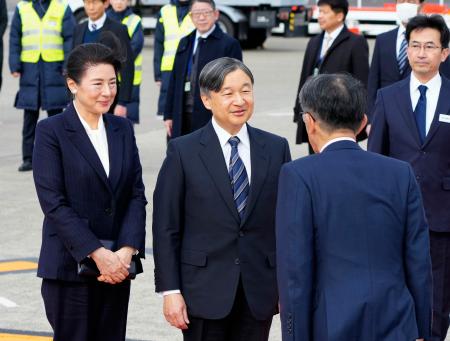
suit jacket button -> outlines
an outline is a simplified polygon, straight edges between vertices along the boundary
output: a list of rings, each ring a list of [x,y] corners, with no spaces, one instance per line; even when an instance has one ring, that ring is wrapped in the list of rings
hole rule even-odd
[[[236,258],[234,262],[237,266],[238,265],[240,264],[240,259],[238,258]]]
[[[106,214],[110,216],[112,215],[112,209],[110,208],[106,208],[105,211]]]

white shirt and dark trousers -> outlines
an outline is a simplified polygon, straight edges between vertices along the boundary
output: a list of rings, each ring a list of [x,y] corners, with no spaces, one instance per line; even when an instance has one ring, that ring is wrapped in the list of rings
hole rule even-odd
[[[55,341],[125,341],[130,285],[129,279],[114,285],[97,281],[95,277],[85,277],[78,274],[78,264],[102,246],[101,239],[115,241],[117,249],[127,246],[137,249],[142,256],[145,252],[145,191],[142,179],[142,172],[132,126],[128,120],[112,115],[99,116],[97,129],[92,129],[78,113],[72,102],[63,113],[39,122],[36,131],[36,143],[33,156],[33,174],[38,198],[44,215],[41,251],[39,257],[37,276],[43,279],[41,291],[48,321],[52,327]],[[136,258],[137,272],[140,267]]]
[[[437,341],[445,340],[449,326],[450,302],[450,150],[449,138],[450,134],[450,80],[438,73],[426,83],[421,83],[412,72],[409,77],[391,85],[380,89],[375,104],[371,131],[368,143],[368,150],[405,161],[411,164],[422,192],[423,202],[429,228],[431,258],[433,277],[433,300],[432,337],[428,340]]]
[[[173,139],[169,142],[167,155],[159,174],[154,194],[153,227],[153,237],[155,268],[155,292],[167,294],[179,290],[186,302],[190,324],[183,333],[184,341],[267,341],[273,316],[278,312],[278,294],[276,280],[275,235],[275,211],[278,177],[282,164],[290,160],[289,147],[285,139],[246,125],[233,137],[213,119],[206,126],[180,139]]]

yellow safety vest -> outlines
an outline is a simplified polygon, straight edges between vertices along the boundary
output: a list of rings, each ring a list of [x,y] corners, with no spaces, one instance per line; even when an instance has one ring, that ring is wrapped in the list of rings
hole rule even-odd
[[[164,52],[161,63],[161,71],[172,71],[174,63],[176,51],[177,51],[178,45],[181,39],[191,33],[195,28],[190,16],[186,15],[181,24],[178,23],[177,10],[176,6],[169,4],[162,7],[160,20],[163,23],[165,35],[164,40]]]
[[[126,25],[128,30],[128,33],[130,37],[131,38],[136,28],[141,21],[141,19],[138,15],[134,14],[132,14],[122,19],[122,24]],[[133,85],[140,85],[142,80],[142,50],[141,53],[135,58],[134,65],[135,69],[134,74]]]
[[[56,62],[64,60],[64,55],[62,31],[62,23],[65,12],[68,5],[65,0],[51,0],[50,4],[42,20],[34,9],[31,1],[21,1],[17,4],[22,25],[22,32],[21,45],[22,49],[20,58],[22,62],[37,63],[40,57],[47,62]]]

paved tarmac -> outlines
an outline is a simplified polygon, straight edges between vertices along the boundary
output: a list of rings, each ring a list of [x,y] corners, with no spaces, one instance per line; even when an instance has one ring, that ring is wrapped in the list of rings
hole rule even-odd
[[[0,93],[0,340],[12,341],[37,340],[49,340],[51,329],[46,319],[40,292],[40,279],[36,278],[35,266],[39,253],[43,215],[38,204],[31,173],[20,173],[16,170],[21,161],[21,136],[22,112],[13,108],[13,103],[18,87],[18,80],[11,77],[7,66],[8,54],[6,48],[3,73],[4,79],[3,87]],[[162,300],[154,293],[153,274],[153,261],[151,250],[152,195],[157,175],[165,153],[165,132],[162,121],[155,116],[158,90],[153,81],[152,61],[153,51],[151,38],[147,38],[144,50],[143,77],[141,105],[141,124],[136,127],[136,136],[140,153],[148,202],[147,211],[147,257],[144,263],[144,273],[133,282],[129,311],[127,338],[131,340],[160,341],[177,341],[182,339],[181,334],[166,323],[162,315]],[[297,88],[301,65],[307,39],[301,38],[290,39],[270,38],[266,43],[264,49],[244,51],[244,60],[255,75],[255,113],[249,124],[283,136],[289,140],[293,158],[306,155],[306,146],[295,146],[295,126],[292,122],[292,109]],[[270,341],[281,341],[279,320],[276,316],[273,323]],[[34,334],[36,338],[27,338],[12,335],[17,334]],[[8,47],[8,31],[5,35],[5,47]]]
[[[18,263],[0,264],[0,340],[8,340],[2,333],[30,332],[36,335],[47,335],[51,330],[46,318],[40,294],[40,280],[36,276],[33,264],[38,258],[41,239],[41,226],[43,218],[37,199],[31,173],[20,173],[16,170],[21,161],[21,138],[22,112],[13,108],[14,99],[18,88],[18,80],[11,77],[7,66],[8,54],[6,48],[3,73],[4,83],[0,95],[0,262],[22,261]],[[154,293],[153,274],[153,259],[151,253],[151,240],[152,194],[158,172],[165,154],[165,133],[162,120],[156,118],[156,107],[158,90],[153,81],[152,59],[153,51],[151,38],[147,38],[144,50],[143,81],[141,92],[141,124],[136,127],[136,135],[140,153],[147,196],[149,203],[147,207],[147,257],[144,263],[144,274],[140,275],[132,286],[127,337],[131,340],[165,341],[181,340],[180,333],[167,324],[162,315],[162,300]],[[255,126],[285,136],[289,139],[294,157],[306,154],[306,147],[294,145],[295,126],[292,122],[292,108],[297,87],[303,52],[306,46],[306,39],[294,39],[270,38],[263,49],[244,52],[244,60],[255,74],[256,110],[250,123]],[[276,317],[273,324],[271,341],[281,340],[279,322]],[[5,47],[8,46],[8,31],[5,35]],[[41,118],[47,117],[42,113]]]

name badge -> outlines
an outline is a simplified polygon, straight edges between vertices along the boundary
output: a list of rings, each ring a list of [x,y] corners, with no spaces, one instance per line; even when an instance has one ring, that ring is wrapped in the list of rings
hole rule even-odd
[[[48,21],[48,25],[54,27],[56,27],[57,23],[56,21]]]
[[[191,90],[191,86],[190,82],[185,82],[184,89],[185,92],[190,92]]]
[[[448,115],[440,114],[439,117],[439,122],[448,123],[450,123],[450,115]]]
[[[313,72],[313,76],[317,76],[319,73],[319,68],[315,67],[317,68],[314,68]]]

